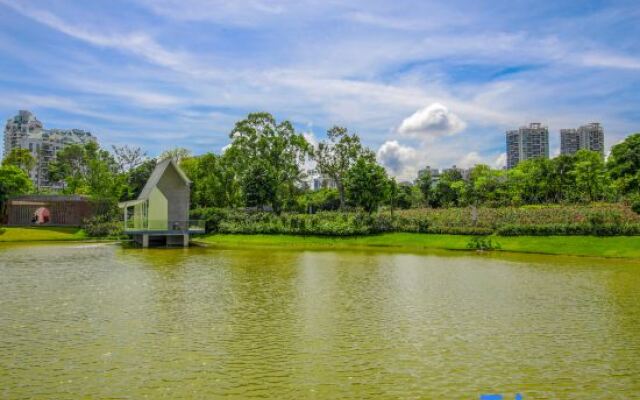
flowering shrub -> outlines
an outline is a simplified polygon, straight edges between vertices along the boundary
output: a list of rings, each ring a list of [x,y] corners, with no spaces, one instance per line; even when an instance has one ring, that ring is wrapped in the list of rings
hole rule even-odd
[[[636,199],[631,205],[631,209],[637,214],[640,214],[640,199]]]
[[[90,218],[84,219],[83,228],[89,237],[117,237],[123,234],[123,226],[121,222],[109,218],[105,216],[95,216]]]
[[[423,209],[398,210],[392,215],[387,211],[371,215],[363,213],[320,212],[316,214],[299,214],[295,213],[278,215],[272,213],[209,209],[192,210],[192,217],[206,219],[207,232],[251,234],[281,234],[343,236],[363,235],[388,232],[401,232],[472,235],[489,235],[495,233],[506,236],[525,235],[640,235],[640,216],[629,207],[622,204],[596,204],[589,206],[551,206],[488,208],[478,208],[475,213],[469,208]]]

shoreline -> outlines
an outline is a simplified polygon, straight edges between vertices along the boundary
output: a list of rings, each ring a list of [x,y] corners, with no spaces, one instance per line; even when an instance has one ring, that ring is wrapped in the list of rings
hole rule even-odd
[[[284,247],[294,249],[359,249],[370,248],[413,251],[442,250],[472,252],[477,251],[466,247],[473,235],[456,235],[397,233],[386,233],[377,235],[346,237],[281,235],[263,235],[211,234],[191,238],[194,244],[206,246],[216,246],[229,248],[248,247]],[[482,253],[510,253],[609,258],[614,259],[640,259],[640,236],[614,236],[608,237],[586,236],[489,236],[500,244],[501,248]]]
[[[4,244],[19,243],[63,243],[82,242],[86,243],[107,242],[118,242],[125,241],[124,239],[109,237],[88,237],[83,229],[74,227],[26,227],[2,226],[0,229],[0,245]]]
[[[211,234],[192,236],[191,243],[196,246],[234,248],[257,247],[276,247],[302,250],[306,249],[329,250],[370,249],[417,252],[432,250],[442,250],[472,253],[477,251],[466,246],[474,235],[456,235],[413,233],[386,233],[366,236],[306,236],[271,234]],[[564,256],[595,257],[614,259],[640,259],[640,236],[493,236],[487,236],[499,244],[501,248],[480,252],[485,254],[496,253],[532,254]],[[103,243],[114,242],[125,243],[127,239],[88,237],[82,229],[76,228],[12,227],[1,227],[0,232],[0,244],[23,243]]]

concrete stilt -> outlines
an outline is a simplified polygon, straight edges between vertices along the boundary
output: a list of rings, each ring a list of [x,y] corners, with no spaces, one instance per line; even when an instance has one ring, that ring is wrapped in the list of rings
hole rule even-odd
[[[183,247],[189,247],[189,234],[184,234],[183,237]]]
[[[142,247],[144,248],[148,248],[149,246],[149,235],[147,234],[143,234],[142,237]]]

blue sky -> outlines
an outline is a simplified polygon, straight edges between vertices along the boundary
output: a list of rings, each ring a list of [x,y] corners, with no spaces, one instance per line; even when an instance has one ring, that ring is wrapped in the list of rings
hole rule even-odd
[[[235,121],[252,111],[269,111],[279,119],[289,119],[312,140],[321,140],[327,128],[337,123],[359,133],[393,175],[410,179],[421,166],[471,165],[480,161],[499,167],[504,161],[504,131],[534,121],[549,125],[552,155],[558,152],[560,129],[599,120],[605,127],[607,147],[640,130],[640,7],[636,1],[449,1],[445,2],[354,0],[241,1],[167,0],[39,1],[0,0],[0,115],[8,119],[19,109],[31,109],[48,128],[81,128],[93,131],[103,145],[137,144],[153,155],[173,146],[185,146],[197,154],[208,151],[221,152]]]

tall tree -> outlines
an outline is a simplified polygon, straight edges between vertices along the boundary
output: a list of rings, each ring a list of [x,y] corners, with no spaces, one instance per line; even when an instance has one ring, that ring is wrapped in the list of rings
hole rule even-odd
[[[237,206],[239,198],[239,187],[234,171],[228,161],[228,157],[224,155],[218,156],[212,153],[207,153],[201,156],[183,159],[180,166],[192,182],[191,191],[192,191],[191,202],[194,207],[230,207]]]
[[[245,203],[248,207],[255,207],[262,211],[265,205],[271,203],[273,208],[276,213],[280,212],[280,203],[277,197],[277,191],[278,183],[276,179],[277,173],[272,173],[269,166],[263,161],[258,160],[249,165],[243,180]]]
[[[398,199],[399,189],[398,184],[394,176],[393,178],[389,179],[387,183],[387,193],[389,197],[389,203],[391,215],[393,217],[396,206]]]
[[[36,165],[36,160],[28,149],[18,148],[13,148],[6,156],[2,162],[2,165],[8,166],[9,165],[15,166],[19,168],[23,171],[28,174]]]
[[[433,181],[431,171],[427,169],[427,170],[422,171],[417,180],[416,183],[422,195],[423,201],[426,206],[429,202],[432,192],[432,187]]]
[[[27,174],[21,169],[13,165],[3,165],[0,169],[0,210],[4,211],[4,207],[8,198],[15,195],[27,194],[33,190],[33,185]]]
[[[555,196],[552,190],[553,188],[550,184],[549,178],[553,173],[552,165],[550,160],[543,158],[535,158],[521,162],[513,169],[509,172],[510,184],[514,184],[512,188],[516,188],[520,191],[517,196],[526,204],[537,204],[551,201]],[[520,182],[512,182],[510,181],[517,176]]]
[[[128,170],[125,175],[126,183],[126,190],[122,195],[121,200],[133,200],[140,194],[144,186],[151,175],[157,164],[157,160],[154,158],[144,160],[140,165]]]
[[[115,160],[118,166],[120,172],[126,172],[141,165],[145,161],[147,154],[139,147],[135,147],[127,145],[121,146],[117,146],[113,145],[112,147]]]
[[[412,207],[414,202],[413,200],[414,194],[414,188],[412,184],[406,182],[402,182],[398,184],[398,189],[396,199],[396,206],[401,209],[408,209]]]
[[[606,189],[608,184],[604,161],[600,153],[586,150],[579,150],[575,156],[575,175],[576,187],[582,199],[589,201],[603,200],[607,193]]]
[[[280,213],[285,204],[294,202],[295,185],[300,183],[302,176],[302,172],[300,167],[311,152],[311,148],[302,134],[298,134],[288,120],[278,123],[272,115],[267,113],[251,113],[245,119],[237,123],[230,135],[232,142],[225,154],[233,163],[239,177],[247,203],[262,207],[259,203],[270,204],[276,213]],[[260,185],[269,185],[261,188]]]
[[[612,147],[610,155],[607,161],[607,167],[612,178],[622,194],[640,194],[640,133],[636,133],[626,138],[623,142]]]
[[[57,153],[56,160],[49,165],[49,171],[50,179],[55,182],[65,182],[63,192],[67,193],[91,195],[101,199],[116,200],[120,198],[125,190],[125,180],[123,175],[118,173],[118,166],[112,155],[107,151],[102,149],[94,142],[90,142],[84,145],[69,145]]]
[[[553,196],[552,201],[556,202],[575,201],[577,194],[575,177],[575,156],[571,155],[561,155],[551,160],[552,168],[551,174],[547,178],[552,196]]]
[[[389,181],[385,169],[367,156],[361,156],[348,171],[345,177],[345,186],[347,199],[356,206],[362,208],[370,214],[378,209],[379,206],[388,194],[389,186]]]
[[[183,159],[191,157],[192,155],[191,151],[185,148],[181,147],[176,147],[171,149],[163,151],[157,159],[162,160],[169,158],[173,159],[176,163],[180,163]]]
[[[359,158],[363,157],[370,161],[376,160],[373,152],[362,145],[359,137],[356,133],[350,134],[346,128],[335,126],[327,131],[328,140],[319,143],[314,153],[314,158],[317,164],[316,168],[319,173],[328,177],[335,181],[339,193],[341,209],[345,206],[345,187],[344,182],[346,175],[351,167]]]
[[[494,206],[504,205],[508,202],[507,198],[506,177],[505,171],[492,169],[487,165],[479,164],[470,170],[468,188],[465,194],[467,198],[466,203],[475,205],[486,204]]]
[[[431,197],[430,204],[434,207],[454,207],[460,205],[462,198],[462,191],[465,186],[461,172],[457,169],[450,169],[441,173],[440,177]]]

